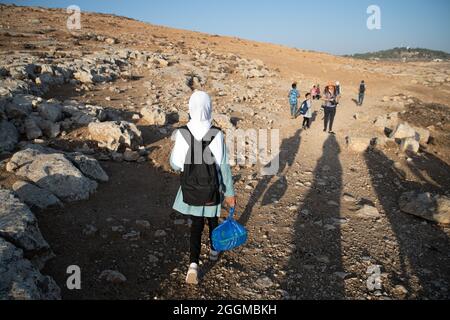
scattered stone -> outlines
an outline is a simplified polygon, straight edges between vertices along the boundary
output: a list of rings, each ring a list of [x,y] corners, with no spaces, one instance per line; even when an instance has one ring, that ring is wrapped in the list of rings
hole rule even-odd
[[[265,276],[256,280],[256,285],[261,288],[266,289],[267,289],[274,286],[274,284],[271,279],[266,276]]]
[[[408,291],[404,286],[400,285],[396,285],[392,291],[392,295],[393,294],[395,298],[400,299],[405,299],[407,296],[409,292]]]
[[[380,214],[377,208],[374,207],[369,205],[365,205],[360,209],[356,212],[356,214],[357,216],[363,218],[379,218],[380,216]]]
[[[137,226],[147,229],[149,229],[151,226],[150,222],[146,220],[138,220],[135,222]]]
[[[344,194],[343,198],[345,202],[354,202],[355,200],[355,199],[352,195],[348,194]]]
[[[156,237],[166,237],[167,235],[166,231],[162,230],[157,230],[154,235]]]
[[[128,149],[124,152],[123,156],[123,160],[127,161],[128,162],[136,162],[140,157],[140,156],[139,152]]]
[[[91,236],[95,234],[96,232],[97,234],[98,229],[93,225],[86,225],[83,230],[83,234],[87,236]]]
[[[139,240],[141,235],[140,232],[132,230],[128,233],[123,235],[122,238],[125,240],[133,241],[137,241]]]
[[[103,280],[113,284],[119,284],[124,283],[128,280],[127,279],[123,274],[118,271],[110,270],[103,270],[99,277],[100,280]]]
[[[112,232],[116,232],[121,233],[125,231],[125,227],[121,225],[119,226],[112,226],[111,228]]]

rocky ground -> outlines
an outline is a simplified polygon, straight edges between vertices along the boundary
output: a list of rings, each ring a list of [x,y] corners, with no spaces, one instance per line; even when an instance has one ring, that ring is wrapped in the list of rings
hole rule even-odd
[[[0,5],[0,299],[415,299],[448,299],[450,295],[450,153],[449,66],[447,62],[418,63],[366,62],[278,46],[159,27],[116,16],[82,13],[82,31],[70,33],[65,28],[67,17],[65,11]],[[217,263],[207,262],[207,245],[204,249],[201,285],[190,288],[183,283],[188,261],[189,219],[170,210],[178,187],[178,176],[169,169],[168,160],[172,144],[171,134],[188,120],[187,102],[194,89],[206,90],[213,96],[215,121],[231,135],[238,129],[280,129],[280,170],[276,176],[261,176],[262,165],[232,165],[238,199],[239,220],[249,229],[249,241],[243,248],[222,255]],[[314,102],[315,117],[311,130],[301,130],[301,119],[290,120],[286,96],[292,82],[297,81],[302,92],[319,82],[322,86],[338,79],[344,87],[336,121],[335,136],[323,133],[320,102]],[[67,290],[67,267],[78,264],[82,272],[82,290]],[[362,78],[369,84],[365,106],[355,106],[356,91]],[[250,141],[248,159],[259,147]]]

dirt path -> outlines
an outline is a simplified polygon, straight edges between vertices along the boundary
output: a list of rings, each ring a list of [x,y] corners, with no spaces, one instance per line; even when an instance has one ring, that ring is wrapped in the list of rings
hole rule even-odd
[[[91,52],[128,48],[168,54],[175,57],[173,65],[160,69],[137,69],[135,81],[119,80],[110,84],[99,84],[85,92],[74,87],[49,93],[61,100],[69,98],[88,103],[119,109],[128,122],[150,100],[179,111],[185,108],[189,92],[174,103],[172,92],[185,84],[187,71],[213,69],[209,59],[227,64],[223,81],[207,76],[227,87],[225,96],[214,95],[215,109],[239,119],[238,128],[281,129],[280,172],[275,176],[261,176],[257,168],[233,167],[240,220],[249,229],[249,241],[245,246],[224,255],[215,265],[207,261],[208,246],[203,247],[202,282],[197,288],[184,285],[188,262],[189,219],[173,212],[171,208],[178,185],[178,177],[169,171],[167,163],[171,147],[169,137],[172,126],[161,128],[142,127],[145,146],[152,145],[151,161],[144,163],[116,163],[111,161],[101,162],[111,180],[102,184],[90,200],[69,204],[62,208],[37,212],[40,229],[57,256],[46,265],[43,272],[55,278],[65,299],[450,299],[450,229],[418,219],[400,212],[397,201],[403,192],[412,190],[433,191],[442,194],[450,191],[450,172],[449,125],[443,122],[440,138],[417,155],[408,156],[398,151],[398,147],[367,151],[361,154],[351,152],[346,145],[346,136],[371,137],[381,135],[372,124],[376,116],[405,110],[404,101],[381,101],[399,93],[426,101],[449,105],[450,95],[448,81],[438,91],[421,84],[412,84],[408,73],[417,74],[418,81],[442,71],[448,75],[448,64],[424,64],[420,70],[413,64],[360,61],[279,46],[160,27],[114,16],[83,13],[83,33],[117,38],[118,43],[110,47],[102,41],[77,39],[63,28],[67,20],[66,11],[8,7],[1,6],[1,12],[9,31],[0,34],[3,54],[30,52],[30,43],[36,47],[32,54],[45,56],[51,50],[57,54],[82,57]],[[337,80],[343,84],[344,96],[335,121],[335,136],[324,133],[320,105],[315,101],[316,118],[309,131],[301,130],[301,119],[290,120],[286,96],[292,82],[298,81],[302,92],[316,83],[325,84]],[[218,56],[235,53],[246,59],[260,59],[275,73],[271,78],[247,79],[234,70],[232,58]],[[80,265],[82,273],[82,290],[71,291],[66,288],[67,268],[71,265]],[[118,270],[126,276],[127,282],[120,284],[110,284],[98,279],[103,270]],[[357,107],[352,100],[362,79],[369,83],[365,107]],[[380,268],[382,289],[370,291],[367,286],[368,270]],[[361,216],[356,212],[366,204],[376,207],[379,216]],[[237,102],[233,100],[249,89],[258,91],[255,98]],[[1,171],[0,184],[11,187],[11,174]],[[433,114],[433,122],[442,121],[440,115]],[[33,20],[39,20],[39,24],[23,24]],[[394,75],[408,69],[402,77]],[[76,131],[72,137],[84,137]]]
[[[396,196],[399,191],[391,183],[396,177],[390,166],[379,168],[388,157],[382,154],[357,155],[346,151],[345,137],[349,132],[363,130],[352,116],[379,101],[380,97],[369,96],[365,108],[356,107],[351,96],[345,96],[336,118],[336,136],[324,133],[319,103],[315,101],[316,119],[309,131],[300,130],[301,119],[289,120],[285,109],[277,116],[285,119],[281,128],[282,139],[279,176],[255,176],[250,169],[235,170],[239,200],[240,221],[246,225],[250,233],[249,242],[245,247],[224,255],[217,264],[207,262],[207,246],[203,249],[202,282],[198,289],[184,285],[184,278],[188,261],[188,221],[170,209],[178,184],[178,177],[147,165],[103,163],[111,179],[91,200],[66,206],[60,210],[47,211],[39,216],[41,227],[57,256],[44,271],[55,277],[62,287],[65,299],[173,299],[198,298],[239,299],[243,298],[274,299],[289,298],[298,299],[395,298],[448,298],[447,285],[450,281],[449,231],[399,213],[396,208]],[[73,264],[79,265],[83,273],[83,288],[80,292],[65,290],[66,267]],[[381,264],[383,275],[383,290],[375,294],[368,292],[366,284],[368,267]],[[110,285],[97,279],[104,269],[120,270],[128,279],[124,285]],[[374,204],[382,215],[378,218],[359,218],[355,214],[358,202]],[[121,237],[134,231],[140,232],[140,237],[134,241]],[[83,232],[87,225],[93,225],[97,231],[89,236]],[[137,219],[151,222],[147,228],[136,225]],[[278,91],[278,97],[284,97],[284,91]]]

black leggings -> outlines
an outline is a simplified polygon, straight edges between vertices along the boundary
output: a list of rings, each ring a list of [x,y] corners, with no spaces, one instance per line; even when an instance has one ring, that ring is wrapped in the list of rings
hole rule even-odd
[[[192,223],[191,227],[190,248],[190,262],[193,263],[199,264],[200,255],[201,251],[201,239],[205,224],[205,217],[201,217],[191,216]],[[208,222],[209,228],[209,233],[211,244],[212,248],[212,233],[214,229],[218,227],[219,222],[217,217],[213,218],[206,218]]]
[[[336,113],[336,107],[325,107],[324,110],[325,114],[324,121],[324,130],[326,131],[329,125],[329,131],[332,131],[333,127],[334,120]]]
[[[304,117],[303,123],[302,127],[310,128],[310,123],[311,119],[309,118]]]

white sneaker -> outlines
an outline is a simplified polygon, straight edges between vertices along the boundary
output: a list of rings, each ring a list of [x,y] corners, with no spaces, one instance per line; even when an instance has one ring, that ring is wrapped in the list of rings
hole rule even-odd
[[[219,252],[212,250],[210,252],[210,258],[209,256],[210,261],[216,262],[217,260],[218,262],[220,252]]]
[[[196,263],[192,263],[189,268],[186,278],[186,283],[192,285],[198,285],[198,266]]]

